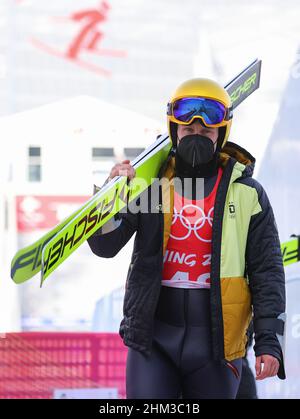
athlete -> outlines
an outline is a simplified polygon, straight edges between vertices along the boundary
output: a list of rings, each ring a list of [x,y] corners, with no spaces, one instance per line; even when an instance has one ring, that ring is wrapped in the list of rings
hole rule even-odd
[[[285,280],[278,233],[271,205],[263,188],[252,176],[255,160],[250,153],[236,144],[228,141],[233,116],[231,100],[226,90],[210,79],[191,79],[180,85],[172,96],[167,109],[168,130],[173,146],[159,173],[159,205],[153,205],[150,187],[145,191],[150,197],[148,211],[131,212],[129,206],[89,238],[88,242],[92,252],[101,257],[114,257],[136,232],[131,261],[127,276],[122,319],[119,333],[128,349],[126,376],[127,398],[169,399],[184,398],[235,398],[241,378],[242,360],[245,354],[248,327],[252,318],[255,332],[256,379],[260,380],[278,375],[281,380],[285,378],[282,344],[284,329],[285,295]],[[136,174],[128,159],[112,168],[108,180],[119,175],[127,176],[130,181]]]

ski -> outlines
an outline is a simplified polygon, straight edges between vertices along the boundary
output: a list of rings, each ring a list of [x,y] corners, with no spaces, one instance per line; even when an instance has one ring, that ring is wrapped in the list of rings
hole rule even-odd
[[[11,278],[17,283],[21,283],[29,279],[39,272],[41,268],[41,262],[42,250],[47,243],[61,230],[73,219],[81,212],[85,205],[87,205],[90,201],[89,199],[83,206],[79,208],[68,217],[58,224],[34,243],[19,250],[16,254],[12,260],[11,265]]]
[[[102,187],[100,191],[92,197],[83,205],[66,219],[34,243],[18,251],[14,257],[11,264],[11,278],[18,284],[24,282],[32,277],[41,270],[43,263],[43,251],[51,240],[55,239],[61,231],[66,234],[61,255],[59,259],[60,263],[64,260],[84,241],[118,212],[129,202],[135,198],[152,183],[154,179],[150,178],[156,176],[160,167],[165,160],[171,148],[171,144],[168,135],[162,135],[131,162],[136,171],[136,176],[131,182],[129,187],[127,179],[123,176],[117,176]],[[57,251],[51,254],[49,262],[45,266],[45,271],[49,274],[53,269],[53,260],[57,255]],[[74,224],[78,224],[76,227],[76,237],[73,235],[72,252],[67,251],[67,247],[71,245],[70,233],[71,229]]]
[[[234,109],[241,103],[251,94],[258,89],[260,83],[261,65],[262,63],[260,59],[256,59],[247,67],[231,81],[224,86],[231,98],[233,109]]]
[[[281,244],[281,249],[283,260],[284,267],[289,265],[297,262],[300,261],[300,235],[296,236],[297,235],[292,235],[290,240]]]
[[[100,191],[91,198],[80,208],[34,243],[18,251],[11,262],[11,278],[18,284],[27,281],[41,270],[41,285],[48,276],[89,237],[119,211],[140,194],[154,181],[161,166],[169,153],[172,144],[167,134],[163,134],[152,144],[131,162],[136,172],[136,176],[130,182],[123,176],[116,177],[102,187]],[[256,59],[231,81],[225,87],[231,97],[234,109],[259,87],[261,60]]]

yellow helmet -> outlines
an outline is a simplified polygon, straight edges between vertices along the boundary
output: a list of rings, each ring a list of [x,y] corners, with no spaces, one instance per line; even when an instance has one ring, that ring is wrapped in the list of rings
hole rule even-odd
[[[173,94],[168,104],[167,114],[169,135],[174,145],[177,145],[177,124],[187,125],[191,123],[197,118],[203,125],[211,127],[219,127],[219,132],[218,143],[220,148],[223,148],[229,136],[233,116],[231,99],[228,93],[223,87],[213,80],[202,78],[195,78],[186,81],[179,86]],[[194,109],[197,105],[198,110]]]

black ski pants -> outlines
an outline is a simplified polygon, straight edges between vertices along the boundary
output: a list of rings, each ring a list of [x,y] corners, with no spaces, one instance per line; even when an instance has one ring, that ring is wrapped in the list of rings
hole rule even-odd
[[[128,348],[126,371],[126,390],[128,399],[231,399],[236,397],[240,381],[242,365],[242,358],[230,362],[213,360],[212,353],[212,345],[210,321],[210,291],[206,289],[185,289],[162,286],[154,322],[153,345],[151,355],[147,356],[132,348]]]

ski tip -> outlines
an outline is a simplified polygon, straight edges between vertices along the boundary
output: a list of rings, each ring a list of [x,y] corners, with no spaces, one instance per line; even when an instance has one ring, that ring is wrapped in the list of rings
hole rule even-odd
[[[40,284],[40,288],[44,287],[43,286],[43,284],[45,280],[43,273],[43,269],[41,269]]]
[[[42,266],[40,273],[40,290],[42,287],[44,282],[43,267],[43,263]]]

